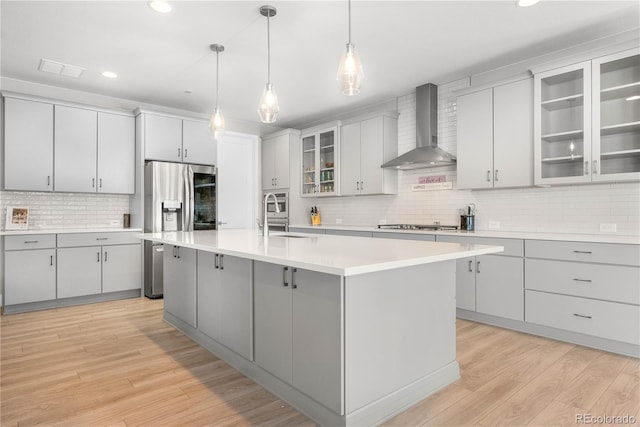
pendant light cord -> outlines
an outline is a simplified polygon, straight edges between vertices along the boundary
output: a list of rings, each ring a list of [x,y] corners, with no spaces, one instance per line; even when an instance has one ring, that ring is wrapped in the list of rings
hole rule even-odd
[[[219,52],[216,52],[216,112],[218,109],[219,87]]]
[[[348,0],[348,44],[351,45],[351,0]]]
[[[267,84],[270,84],[270,18],[271,12],[270,9],[267,13],[267,23],[268,33],[267,37],[268,51],[268,79]]]

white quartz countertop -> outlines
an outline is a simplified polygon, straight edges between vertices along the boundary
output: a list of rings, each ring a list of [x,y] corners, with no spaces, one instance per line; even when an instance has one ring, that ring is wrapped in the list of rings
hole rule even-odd
[[[460,236],[498,238],[524,239],[533,240],[550,240],[601,243],[634,244],[640,245],[640,236],[621,235],[611,234],[590,234],[568,233],[535,232],[503,231],[486,230],[469,232],[459,230],[455,231],[451,230],[436,231],[430,230],[421,231],[417,230],[406,230],[380,229],[376,226],[329,225],[313,226],[307,224],[303,225],[297,225],[293,224],[288,227],[292,229],[315,229],[372,232],[420,234]]]
[[[22,235],[45,234],[62,234],[85,233],[96,233],[119,232],[140,232],[143,230],[139,228],[83,228],[81,229],[40,229],[18,230],[6,230],[0,231],[0,236]]]
[[[504,248],[500,246],[477,245],[439,242],[409,241],[342,236],[289,233],[273,233],[268,237],[264,237],[256,230],[222,230],[218,231],[175,232],[144,233],[137,236],[143,239],[190,248],[316,271],[344,276],[349,276],[479,255],[501,252]],[[303,236],[302,238],[281,237],[285,234]]]

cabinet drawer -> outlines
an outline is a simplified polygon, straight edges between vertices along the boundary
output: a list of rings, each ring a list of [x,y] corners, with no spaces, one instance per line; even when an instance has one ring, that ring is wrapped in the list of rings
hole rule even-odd
[[[495,254],[496,255],[516,256],[520,257],[524,256],[524,241],[519,239],[489,238],[484,237],[462,236],[436,235],[436,241],[445,242],[463,243],[483,245],[503,246],[505,251]]]
[[[327,229],[324,234],[331,235],[337,235],[357,237],[372,237],[372,232],[368,231],[343,230]]]
[[[636,266],[640,266],[640,245],[576,242],[533,240],[527,240],[525,244],[527,257],[552,259],[598,263],[603,263]]]
[[[325,234],[325,229],[313,228],[308,228],[304,227],[302,228],[294,227],[290,227],[288,232],[297,233],[320,234]]]
[[[24,235],[19,235],[5,236],[5,250],[9,251],[12,250],[26,250],[31,249],[56,248],[56,234],[26,234]]]
[[[382,232],[373,232],[373,237],[378,238],[384,238],[395,239],[408,240],[431,241],[435,241],[435,235],[427,234],[418,234],[404,233]]]
[[[140,239],[134,237],[134,233],[130,232],[107,232],[105,233],[80,233],[58,234],[57,239],[57,243],[58,247],[74,247],[85,246],[127,244],[140,244]]]
[[[543,291],[565,294],[582,297],[594,298],[640,305],[640,268],[625,266],[617,266],[559,261],[531,259],[527,259],[525,268],[526,288]]]
[[[525,298],[526,303],[525,312],[525,321],[537,324],[638,345],[640,344],[640,306],[601,301],[571,296],[558,295],[535,291],[527,290]]]

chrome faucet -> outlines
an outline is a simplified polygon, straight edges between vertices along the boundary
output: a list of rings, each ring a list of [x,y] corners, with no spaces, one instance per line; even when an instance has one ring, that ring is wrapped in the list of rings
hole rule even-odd
[[[269,196],[273,197],[273,199],[275,203],[275,208],[277,213],[281,212],[280,211],[277,198],[276,198],[275,194],[274,194],[270,192],[265,195],[264,202],[264,211],[263,222],[262,235],[265,236],[269,236],[269,228],[268,223],[267,208],[268,200]]]

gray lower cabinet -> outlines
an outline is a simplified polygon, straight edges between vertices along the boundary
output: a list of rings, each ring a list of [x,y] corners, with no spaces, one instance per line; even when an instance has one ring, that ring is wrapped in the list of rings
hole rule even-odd
[[[163,264],[164,302],[164,306],[165,310],[186,323],[195,328],[197,324],[196,313],[196,299],[197,295],[196,272],[196,250],[187,248],[170,245],[165,245]]]
[[[197,324],[199,330],[247,359],[251,359],[251,261],[247,259],[209,252],[197,251]]]
[[[406,240],[433,241],[435,241],[435,235],[431,234],[419,234],[407,233],[385,232],[378,232],[374,231],[372,234],[372,237],[377,238],[384,238]]]
[[[139,244],[133,245],[124,245],[102,246],[102,293],[121,291],[136,289],[141,289],[142,265],[142,261],[141,248]]]
[[[370,231],[343,230],[333,229],[326,229],[325,234],[330,235],[338,235],[356,237],[372,237],[372,232]]]
[[[305,233],[312,234],[326,234],[325,229],[321,228],[298,227],[289,227],[289,232]]]
[[[335,412],[342,413],[341,363],[342,359],[341,338],[341,278],[337,276],[279,265],[254,261],[254,348],[255,362],[266,370]]]
[[[485,255],[460,259],[456,260],[456,304],[458,308],[499,317],[524,321],[524,241],[517,239],[504,239],[460,236],[438,235],[436,241],[445,242],[496,245],[504,246],[505,250],[499,255]]]
[[[11,305],[50,300],[56,299],[56,249],[39,249],[35,250],[5,251],[5,273],[4,305]]]
[[[101,265],[102,253],[100,245],[91,247],[59,248],[57,258],[57,298],[65,298],[99,294],[101,293]]]

